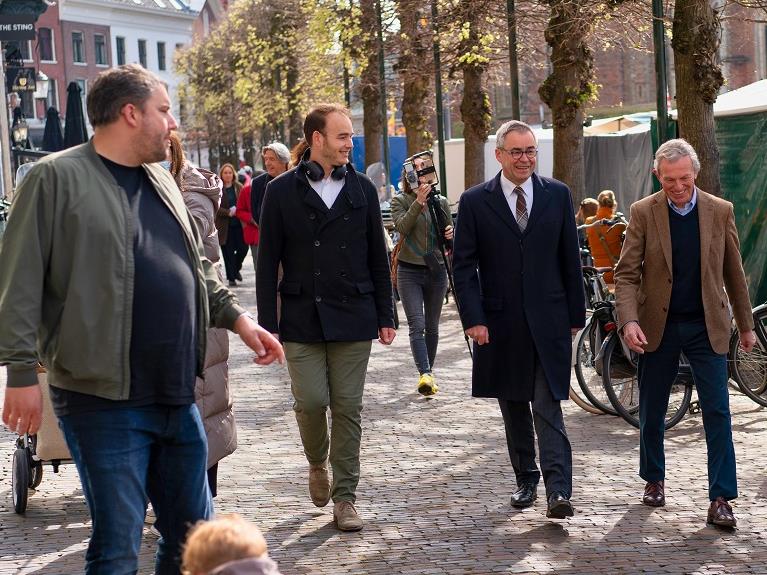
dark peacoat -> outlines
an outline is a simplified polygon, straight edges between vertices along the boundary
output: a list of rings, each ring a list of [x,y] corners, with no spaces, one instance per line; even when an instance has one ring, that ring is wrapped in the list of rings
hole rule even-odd
[[[502,191],[499,174],[493,179],[468,190],[461,196],[455,234],[453,271],[463,328],[484,325],[489,329],[489,343],[481,346],[474,344],[474,361],[472,377],[472,396],[491,397],[517,401],[530,401],[533,395],[534,353],[538,356],[554,398],[560,400],[568,399],[570,381],[571,329],[585,325],[585,299],[574,213],[569,189],[563,183],[533,174],[533,204],[527,228],[521,232]]]
[[[258,320],[263,327],[273,333],[279,333],[282,340],[295,342],[356,341],[376,339],[380,327],[394,327],[391,283],[381,215],[375,186],[367,177],[356,172],[349,165],[343,189],[330,210],[309,184],[305,174],[297,169],[292,169],[269,182],[261,210],[259,247],[256,277]],[[279,325],[276,305],[278,288],[281,302]],[[278,286],[278,268],[282,264],[283,276]]]

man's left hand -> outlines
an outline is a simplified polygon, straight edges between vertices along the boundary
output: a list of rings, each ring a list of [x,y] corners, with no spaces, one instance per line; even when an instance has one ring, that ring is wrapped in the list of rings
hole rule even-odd
[[[756,336],[753,330],[742,332],[740,334],[740,347],[743,351],[747,353],[752,351],[756,343]]]
[[[447,227],[446,225],[444,232],[444,236],[446,240],[452,240],[454,235],[454,231],[453,226],[449,225]]]
[[[396,330],[393,328],[387,327],[379,328],[379,342],[385,345],[390,345],[393,341],[396,335]]]
[[[252,319],[247,315],[244,314],[237,318],[234,326],[234,330],[245,344],[257,354],[257,356],[254,362],[260,365],[268,365],[272,363],[276,360],[282,365],[285,360],[284,351],[282,346],[278,340],[271,334],[260,326]]]
[[[580,330],[584,328],[571,327],[571,337],[575,337],[580,331]]]

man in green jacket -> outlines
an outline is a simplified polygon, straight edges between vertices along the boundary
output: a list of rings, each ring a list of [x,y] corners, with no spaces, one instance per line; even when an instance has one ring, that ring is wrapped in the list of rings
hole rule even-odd
[[[256,364],[285,360],[280,343],[256,324],[231,293],[220,284],[171,175],[157,163],[165,158],[171,130],[177,128],[165,87],[157,77],[136,64],[105,71],[94,82],[86,103],[95,134],[89,143],[46,157],[28,174],[17,192],[0,250],[0,365],[7,365],[8,379],[2,422],[16,433],[36,433],[41,421],[42,397],[36,376],[38,358],[47,370],[52,403],[81,479],[94,527],[86,558],[86,573],[135,573],[147,500],[154,505],[160,537],[156,562],[156,574],[179,574],[178,561],[188,525],[211,516],[212,505],[206,480],[207,441],[194,400],[195,375],[201,373],[208,325],[234,330],[257,355]]]

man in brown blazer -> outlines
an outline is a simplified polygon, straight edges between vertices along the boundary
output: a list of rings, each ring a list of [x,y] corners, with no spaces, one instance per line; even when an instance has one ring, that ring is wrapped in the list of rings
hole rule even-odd
[[[694,184],[700,165],[696,152],[684,139],[675,139],[662,144],[655,155],[654,170],[663,190],[633,204],[625,241],[616,270],[616,305],[622,335],[628,347],[639,354],[640,422],[640,476],[647,482],[643,498],[645,505],[660,506],[665,504],[664,422],[671,386],[677,374],[680,354],[684,353],[691,365],[702,411],[708,451],[709,508],[706,522],[725,527],[734,527],[736,523],[729,501],[737,496],[736,470],[727,387],[728,373],[726,361],[731,325],[728,304],[730,300],[744,351],[750,351],[755,342],[750,302],[741,260],[732,204],[698,189]]]

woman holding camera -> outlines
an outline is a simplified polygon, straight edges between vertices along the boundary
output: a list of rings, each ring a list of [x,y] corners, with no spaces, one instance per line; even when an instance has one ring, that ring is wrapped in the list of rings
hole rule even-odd
[[[435,193],[429,183],[422,183],[415,191],[411,188],[403,171],[403,193],[391,198],[391,213],[394,226],[401,236],[397,259],[396,286],[408,321],[411,350],[419,373],[418,392],[425,396],[434,395],[438,390],[432,371],[436,354],[439,336],[439,323],[442,307],[448,284],[446,269],[439,245],[437,232],[447,240],[452,240],[453,234],[452,219],[446,198]],[[441,222],[434,222],[429,209],[428,202],[433,202]]]

